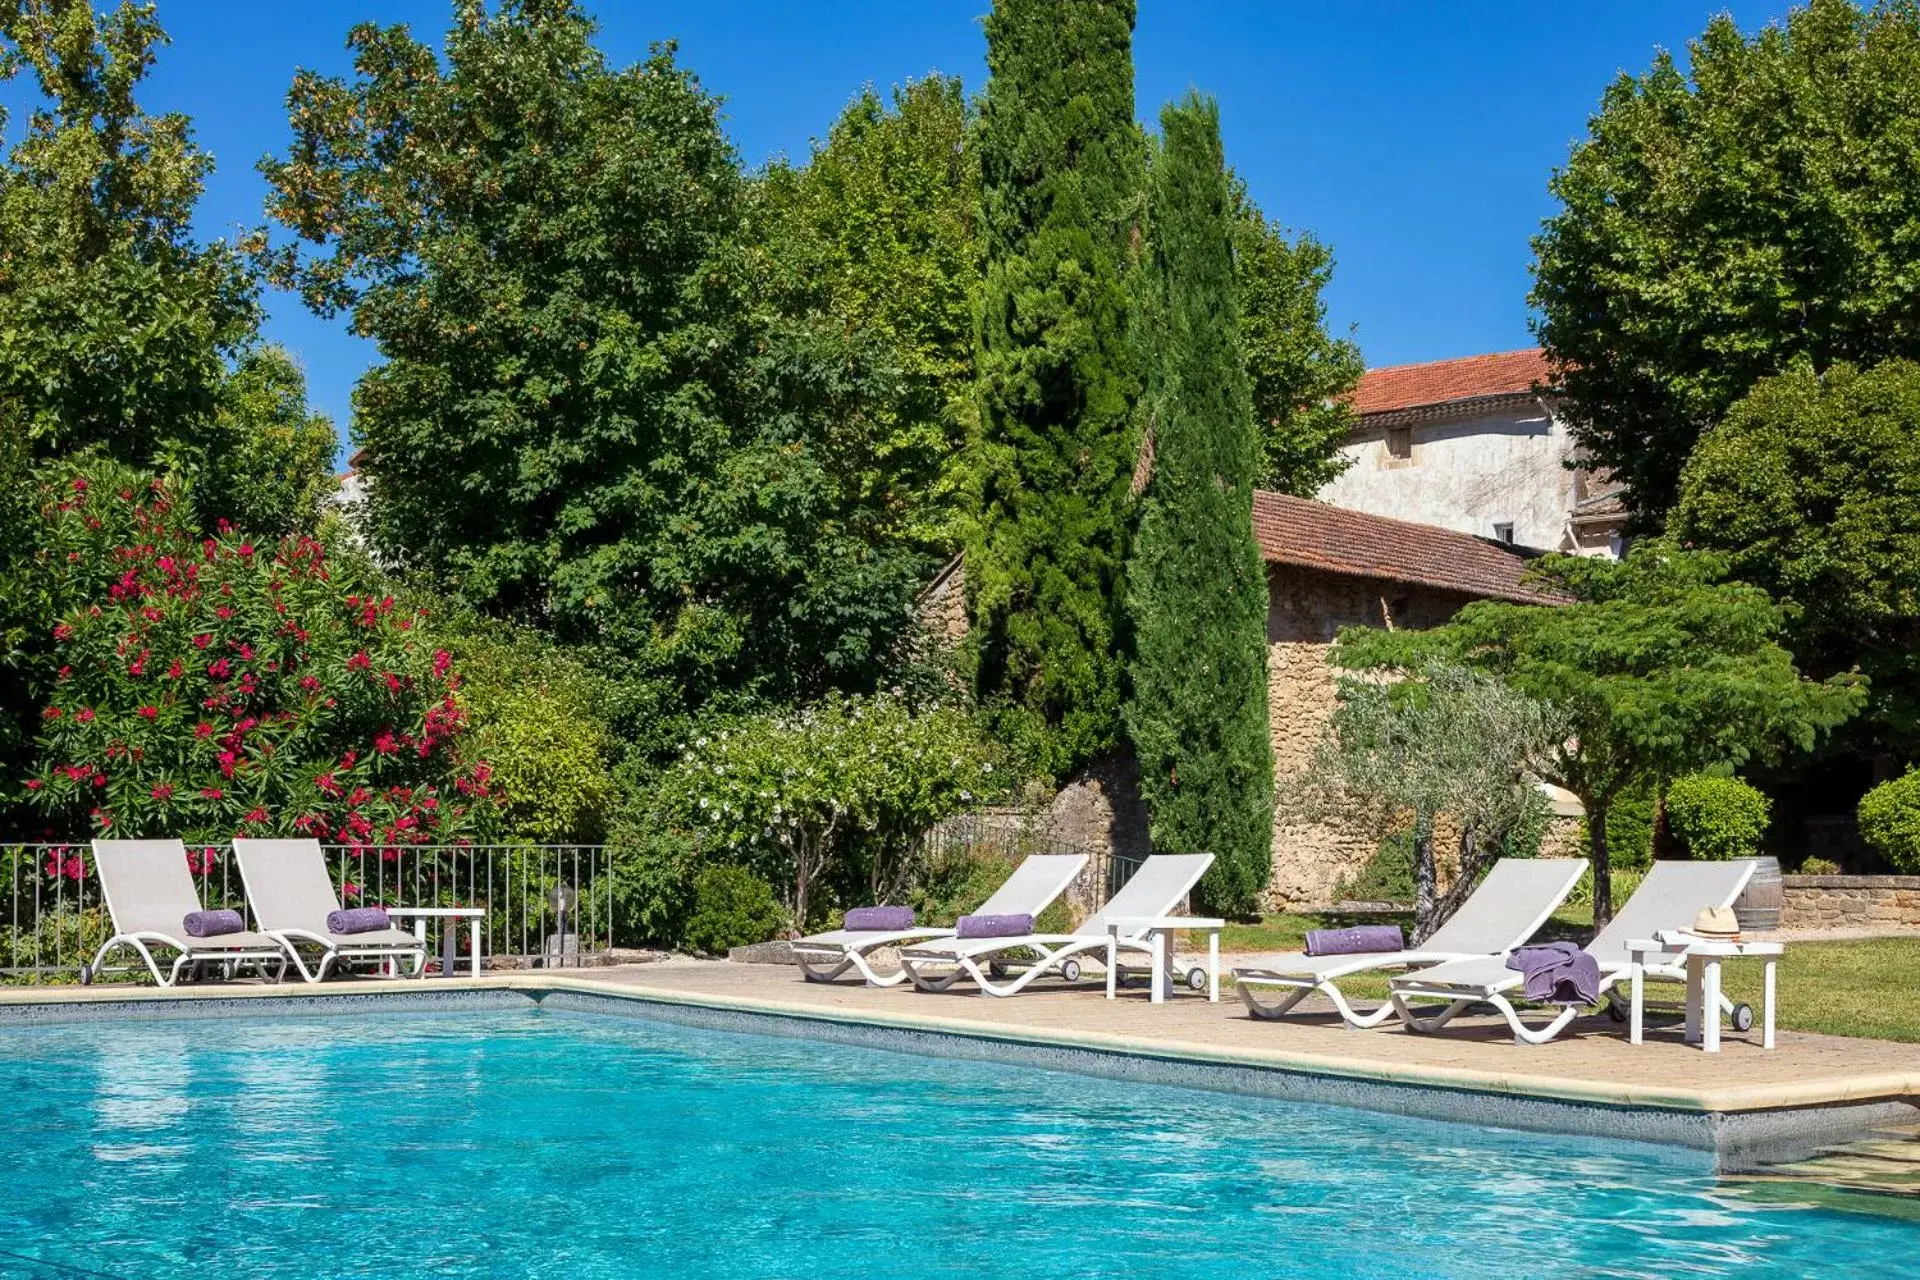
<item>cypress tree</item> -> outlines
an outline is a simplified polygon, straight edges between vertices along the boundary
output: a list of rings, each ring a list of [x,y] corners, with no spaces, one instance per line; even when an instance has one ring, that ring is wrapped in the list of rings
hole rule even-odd
[[[1260,463],[1260,446],[1240,341],[1240,313],[1232,243],[1234,214],[1214,102],[1194,95],[1162,112],[1163,139],[1151,185],[1152,252],[1139,280],[1139,348],[1147,379],[1144,403],[1154,457],[1127,574],[1135,654],[1126,722],[1138,756],[1153,846],[1169,852],[1213,852],[1217,861],[1200,888],[1211,909],[1239,915],[1254,910],[1270,874],[1274,781],[1266,702],[1264,574],[1251,526],[1252,495]]]
[[[1060,775],[1118,741],[1123,693],[1122,588],[1137,434],[1133,425],[1138,383],[1129,338],[1125,271],[1145,149],[1133,115],[1131,48],[1134,0],[998,0],[986,21],[990,78],[980,119],[984,276],[977,315],[976,346],[980,421],[970,469],[979,502],[966,560],[977,690],[998,731],[1042,769]]]

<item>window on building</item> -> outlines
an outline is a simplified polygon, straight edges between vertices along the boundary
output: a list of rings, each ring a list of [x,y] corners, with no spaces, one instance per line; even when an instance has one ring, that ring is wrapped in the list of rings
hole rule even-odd
[[[1510,522],[1497,522],[1493,524],[1494,538],[1501,543],[1512,545],[1515,541],[1514,524]]]
[[[1385,432],[1386,449],[1388,458],[1395,461],[1410,461],[1412,456],[1411,427],[1388,427]]]

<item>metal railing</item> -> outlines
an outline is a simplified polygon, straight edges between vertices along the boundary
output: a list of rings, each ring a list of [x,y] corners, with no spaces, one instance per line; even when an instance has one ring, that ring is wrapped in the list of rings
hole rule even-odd
[[[482,960],[489,967],[581,964],[612,949],[614,928],[613,852],[603,845],[481,845],[475,846],[323,847],[336,890],[345,906],[483,908]],[[88,844],[82,843],[0,844],[0,891],[8,894],[7,914],[0,917],[0,980],[33,983],[72,981],[113,933]],[[186,857],[204,907],[236,909],[251,917],[230,845],[189,845]],[[468,932],[460,922],[429,921],[430,955],[442,955],[442,926],[452,932],[462,971],[470,961]],[[570,890],[563,926],[555,890]],[[122,953],[108,959],[110,972],[136,956]]]

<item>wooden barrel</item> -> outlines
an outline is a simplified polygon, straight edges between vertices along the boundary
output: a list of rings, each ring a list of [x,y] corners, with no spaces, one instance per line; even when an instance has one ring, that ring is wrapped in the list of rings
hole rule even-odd
[[[1783,905],[1783,886],[1782,873],[1777,858],[1769,856],[1755,858],[1756,868],[1746,888],[1734,905],[1734,910],[1742,931],[1769,931],[1778,929]]]

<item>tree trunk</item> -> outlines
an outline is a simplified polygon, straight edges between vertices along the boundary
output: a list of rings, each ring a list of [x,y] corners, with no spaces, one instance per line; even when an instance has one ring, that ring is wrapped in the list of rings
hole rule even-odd
[[[1593,914],[1596,931],[1611,921],[1613,911],[1609,857],[1606,832],[1606,819],[1610,803],[1582,797],[1587,812],[1590,864],[1593,877]]]
[[[1476,885],[1489,851],[1498,846],[1496,841],[1481,841],[1474,826],[1469,825],[1462,828],[1460,839],[1458,869],[1455,880],[1438,904],[1433,922],[1433,930],[1445,924],[1471,894]]]
[[[1437,927],[1437,880],[1433,846],[1433,824],[1431,818],[1424,816],[1417,818],[1413,833],[1412,861],[1415,892],[1415,918],[1414,941],[1417,946]]]

